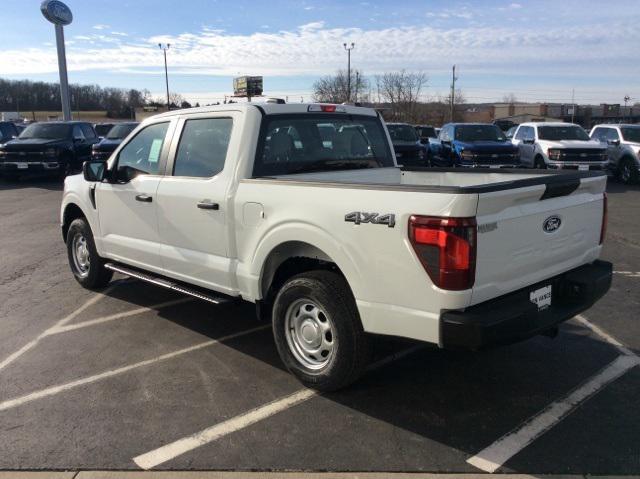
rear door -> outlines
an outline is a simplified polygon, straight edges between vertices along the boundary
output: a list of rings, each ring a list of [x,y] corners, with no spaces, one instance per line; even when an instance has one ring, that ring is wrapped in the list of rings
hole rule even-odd
[[[229,210],[229,188],[232,183],[234,161],[230,161],[229,155],[239,150],[239,129],[233,126],[240,124],[241,113],[236,110],[190,116],[180,120],[172,143],[167,172],[157,191],[158,203],[158,221],[159,235],[162,241],[161,251],[166,275],[183,281],[230,294],[234,294],[235,286],[229,243],[229,231],[228,221],[234,216]]]
[[[476,277],[472,298],[472,305],[534,284],[596,259],[601,249],[600,240],[603,210],[603,193],[606,183],[606,176],[579,178],[573,175],[549,175],[549,184],[484,193],[480,193],[477,216],[478,223]]]

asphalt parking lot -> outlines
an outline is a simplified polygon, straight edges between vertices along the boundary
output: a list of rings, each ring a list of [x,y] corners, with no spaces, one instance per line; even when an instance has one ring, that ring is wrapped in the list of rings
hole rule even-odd
[[[281,366],[268,325],[256,321],[251,305],[212,306],[119,276],[101,293],[88,292],[75,283],[69,270],[58,224],[61,183],[40,179],[25,179],[15,184],[0,181],[0,470],[189,469],[307,471],[508,472],[535,474],[640,474],[640,369],[636,354],[640,354],[640,186],[609,185],[609,230],[603,257],[614,263],[614,284],[606,297],[580,318],[564,324],[555,340],[543,337],[482,353],[447,352],[396,339],[376,338],[377,361],[363,379],[346,391],[321,396],[302,388]]]

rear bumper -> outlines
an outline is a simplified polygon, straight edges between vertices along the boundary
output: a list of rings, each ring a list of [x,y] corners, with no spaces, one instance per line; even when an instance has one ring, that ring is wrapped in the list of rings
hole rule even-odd
[[[532,286],[471,307],[463,311],[447,311],[441,315],[441,346],[444,348],[476,350],[492,346],[511,343],[526,339],[551,328],[589,308],[609,290],[612,277],[612,263],[598,260],[590,264],[582,266]],[[530,301],[530,292],[547,285],[552,285],[552,304],[544,310],[538,311],[538,307]]]

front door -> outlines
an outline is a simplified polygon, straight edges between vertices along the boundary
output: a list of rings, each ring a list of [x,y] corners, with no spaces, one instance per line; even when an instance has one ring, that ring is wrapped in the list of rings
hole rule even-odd
[[[160,245],[158,230],[157,210],[158,204],[156,194],[164,172],[165,160],[168,148],[168,140],[170,122],[166,121],[152,124],[143,129],[122,147],[110,166],[111,181],[99,183],[96,188],[96,199],[102,236],[103,249],[106,256],[133,266],[158,272],[162,272],[162,262],[159,255]]]
[[[228,208],[231,203],[227,201],[229,188],[232,183],[233,172],[227,160],[228,151],[239,151],[239,131],[233,129],[233,123],[239,121],[241,112],[219,112],[199,115],[180,120],[177,129],[181,133],[174,135],[166,176],[158,188],[158,221],[159,235],[162,239],[161,254],[164,262],[165,274],[170,277],[229,294],[234,294],[237,290],[232,269],[231,253],[229,249],[229,222],[233,218]]]

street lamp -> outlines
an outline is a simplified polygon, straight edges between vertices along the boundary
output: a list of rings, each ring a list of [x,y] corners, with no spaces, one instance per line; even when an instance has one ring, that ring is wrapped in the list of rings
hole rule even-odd
[[[352,42],[349,47],[347,43],[342,44],[344,48],[347,52],[348,56],[348,65],[347,76],[348,74],[347,83],[347,102],[351,101],[350,100],[351,86],[351,77],[350,62],[350,58],[351,50],[355,48],[355,44],[356,43]]]
[[[166,85],[167,105],[167,109],[170,110],[170,104],[169,87],[168,82],[167,59],[167,51],[170,47],[169,43],[166,44],[158,43],[158,47],[163,51],[164,56],[165,76]]]

